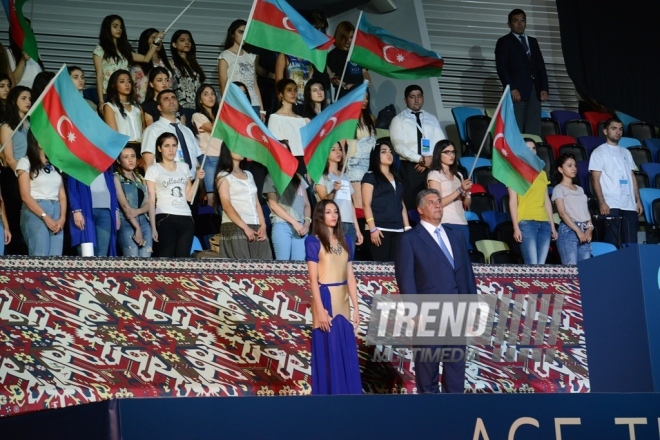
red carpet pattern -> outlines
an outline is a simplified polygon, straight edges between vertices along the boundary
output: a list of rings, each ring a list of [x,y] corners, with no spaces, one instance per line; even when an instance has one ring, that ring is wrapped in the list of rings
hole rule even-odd
[[[0,258],[0,417],[115,398],[271,395],[310,395],[310,297],[305,263],[276,262],[228,262],[217,260],[56,259]],[[558,266],[475,266],[478,288],[482,294],[505,296],[565,294],[557,342],[545,348],[557,348],[557,355],[548,362],[521,358],[521,346],[513,347],[516,356],[508,361],[493,359],[494,347],[471,347],[466,384],[466,392],[587,392],[589,388],[577,269]],[[373,362],[374,347],[364,346],[372,295],[397,292],[391,264],[355,263],[362,323],[358,339],[364,391],[368,393],[415,393],[414,368],[403,349],[389,362]]]

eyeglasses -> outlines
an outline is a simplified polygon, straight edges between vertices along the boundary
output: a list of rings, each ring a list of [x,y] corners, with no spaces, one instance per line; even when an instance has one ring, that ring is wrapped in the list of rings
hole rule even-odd
[[[452,155],[456,155],[456,151],[454,150],[444,150],[446,151],[442,151],[442,154]]]

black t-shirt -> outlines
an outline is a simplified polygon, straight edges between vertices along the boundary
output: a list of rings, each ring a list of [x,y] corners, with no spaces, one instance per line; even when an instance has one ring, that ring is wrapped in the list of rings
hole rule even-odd
[[[404,227],[402,212],[403,208],[402,199],[403,201],[403,187],[401,183],[395,180],[396,191],[391,182],[377,179],[373,172],[367,172],[362,179],[362,184],[366,183],[373,186],[371,206],[373,216],[376,227],[388,229],[403,229]]]
[[[327,59],[327,65],[334,74],[340,78],[347,60],[348,51],[336,48],[329,52]],[[364,80],[362,72],[363,68],[355,63],[353,62],[349,62],[346,69],[343,82],[347,84],[358,85],[362,84]],[[341,97],[347,93],[347,90],[341,89],[339,96]]]

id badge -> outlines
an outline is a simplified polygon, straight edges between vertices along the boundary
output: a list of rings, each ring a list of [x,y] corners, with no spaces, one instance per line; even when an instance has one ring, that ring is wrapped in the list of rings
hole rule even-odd
[[[630,195],[630,191],[629,182],[627,179],[620,179],[619,184],[620,182],[620,189],[621,195],[628,196]]]
[[[421,141],[421,155],[424,156],[430,156],[431,154],[431,150],[430,139],[426,138],[422,138]]]
[[[185,163],[185,159],[181,148],[180,147],[177,151],[177,157],[178,161],[183,162]]]
[[[341,186],[340,190],[336,192],[334,199],[337,200],[349,200],[351,199],[350,188],[350,182],[347,180],[341,180]]]

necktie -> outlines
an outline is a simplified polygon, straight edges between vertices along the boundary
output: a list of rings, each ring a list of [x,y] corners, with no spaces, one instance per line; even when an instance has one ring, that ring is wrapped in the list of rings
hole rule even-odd
[[[179,142],[179,146],[181,149],[183,154],[184,160],[187,164],[191,170],[194,170],[190,155],[186,141],[184,136],[182,132],[179,127],[178,123],[170,123],[174,128]]]
[[[422,126],[420,117],[421,113],[422,112],[413,112],[416,118],[417,126],[417,144],[418,148],[417,149],[417,153],[421,155],[422,150],[421,149],[421,140],[423,136],[423,134],[420,128]]]
[[[522,44],[528,59],[531,59],[531,55],[529,47],[525,38],[524,35],[520,35],[519,38]]]
[[[439,227],[435,229],[435,233],[439,243],[439,245],[442,251],[449,261],[453,269],[454,267],[454,260],[446,245],[443,240],[441,236],[441,228]]]

